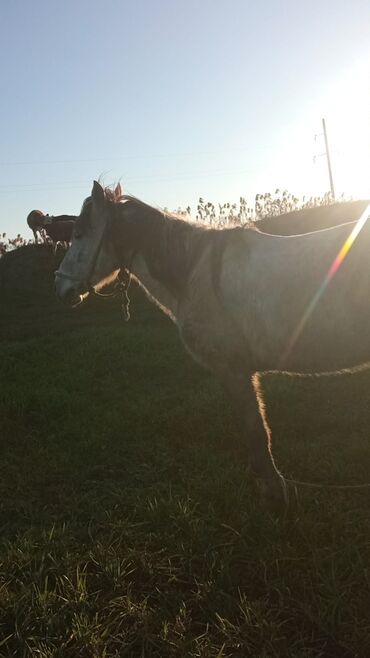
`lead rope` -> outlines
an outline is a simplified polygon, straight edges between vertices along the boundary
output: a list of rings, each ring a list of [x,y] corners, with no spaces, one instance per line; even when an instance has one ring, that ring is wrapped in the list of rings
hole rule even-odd
[[[355,490],[366,489],[370,488],[370,483],[347,485],[324,484],[307,482],[294,480],[292,479],[284,478],[284,482],[297,486],[315,488],[321,489],[340,490]]]

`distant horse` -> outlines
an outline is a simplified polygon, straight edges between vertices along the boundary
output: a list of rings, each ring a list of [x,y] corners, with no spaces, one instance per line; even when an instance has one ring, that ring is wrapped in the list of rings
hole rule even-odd
[[[39,234],[42,241],[46,240],[45,239],[44,228],[44,220],[47,216],[40,210],[32,210],[27,217],[27,223],[30,229],[33,231],[35,242],[36,243],[38,242],[38,238],[37,234]]]
[[[242,423],[242,430],[249,454],[249,466],[264,494],[276,504],[287,501],[286,483],[275,465],[271,451],[271,441],[259,381],[259,372],[284,371],[304,373],[338,372],[370,361],[370,222],[366,221],[370,213],[370,201],[360,207],[347,204],[337,210],[343,223],[360,211],[359,221],[303,235],[283,237],[264,234],[254,228],[208,229],[156,209],[132,197],[122,196],[120,186],[112,193],[94,182],[91,197],[85,200],[76,224],[71,246],[56,273],[55,283],[57,296],[69,305],[76,305],[91,292],[116,279],[121,270],[128,271],[147,293],[176,323],[181,340],[194,359],[214,373],[223,383],[230,396],[230,401]],[[322,220],[329,211],[329,206],[320,208]],[[308,225],[311,212],[306,210]]]

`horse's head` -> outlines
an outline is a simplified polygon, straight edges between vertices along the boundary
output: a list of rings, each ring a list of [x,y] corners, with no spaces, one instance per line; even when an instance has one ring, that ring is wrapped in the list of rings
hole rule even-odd
[[[27,219],[27,223],[29,227],[32,230],[38,229],[43,227],[44,217],[45,219],[45,214],[40,210],[33,210],[28,214]]]
[[[94,181],[91,196],[85,200],[80,215],[75,222],[71,245],[55,275],[55,285],[57,296],[67,304],[74,306],[81,302],[92,291],[97,290],[116,279],[120,268],[112,227],[114,212],[114,203],[121,195],[121,186],[117,186],[114,192],[104,190],[98,182]]]

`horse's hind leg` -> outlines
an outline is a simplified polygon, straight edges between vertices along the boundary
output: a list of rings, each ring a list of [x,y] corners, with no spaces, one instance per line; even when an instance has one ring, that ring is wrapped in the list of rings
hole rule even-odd
[[[282,507],[288,503],[286,485],[283,477],[279,472],[275,465],[271,450],[271,435],[265,415],[262,396],[259,386],[259,381],[257,373],[248,377],[233,374],[223,378],[226,388],[231,400],[242,434],[242,439],[247,448],[248,456],[248,465],[258,484],[262,497],[274,507]]]

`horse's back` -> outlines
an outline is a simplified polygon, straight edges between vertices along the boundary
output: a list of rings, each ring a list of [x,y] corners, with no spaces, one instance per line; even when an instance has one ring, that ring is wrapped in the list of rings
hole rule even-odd
[[[256,222],[256,226],[261,232],[269,234],[286,236],[293,235],[299,235],[334,227],[344,224],[356,221],[370,204],[370,200],[357,200],[353,201],[334,203],[326,206],[308,207],[277,216],[268,216],[261,219]]]
[[[73,220],[61,220],[56,222],[53,221],[46,225],[45,230],[48,236],[55,242],[61,241],[62,242],[70,242],[72,238],[72,235],[75,223]]]
[[[367,222],[345,258],[337,258],[353,228],[351,224],[306,235],[287,238],[265,235],[249,229],[233,238],[224,255],[220,277],[220,293],[226,313],[233,317],[235,324],[242,332],[249,349],[261,369],[275,369],[291,343],[295,342],[286,359],[284,367],[299,371],[328,371],[352,366],[370,360],[370,222]]]

